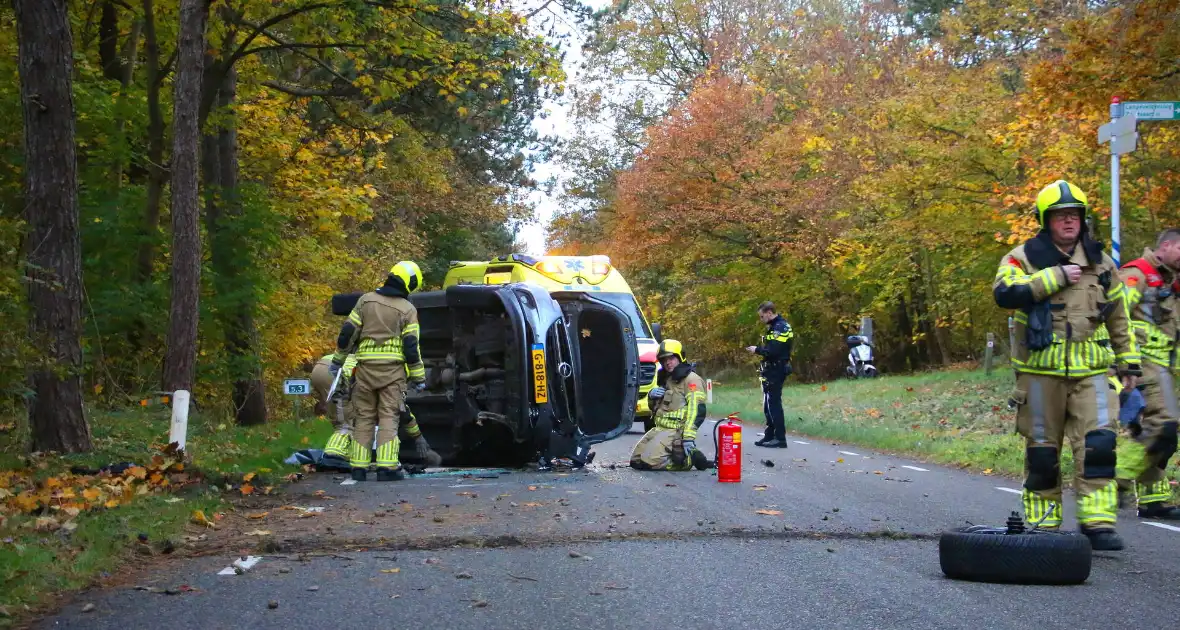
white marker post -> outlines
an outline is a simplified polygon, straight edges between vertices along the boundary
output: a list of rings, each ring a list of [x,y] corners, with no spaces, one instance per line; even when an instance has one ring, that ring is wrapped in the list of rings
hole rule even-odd
[[[711,405],[713,402],[713,385],[711,379],[706,379],[706,396],[707,398],[706,403]]]
[[[186,390],[176,390],[172,395],[172,411],[169,443],[177,443],[179,450],[184,451],[186,444],[188,415],[190,404],[190,392]]]

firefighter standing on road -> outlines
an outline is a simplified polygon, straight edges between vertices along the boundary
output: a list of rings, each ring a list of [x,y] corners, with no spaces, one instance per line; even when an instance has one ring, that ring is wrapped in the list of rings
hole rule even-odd
[[[358,361],[353,373],[355,382],[351,395],[354,436],[350,456],[352,479],[364,480],[373,454],[366,436],[372,435],[375,424],[378,428],[376,461],[378,482],[404,479],[404,472],[399,462],[398,421],[405,398],[407,379],[419,389],[425,386],[425,371],[418,348],[419,326],[416,309],[408,300],[409,295],[422,286],[422,275],[418,265],[410,261],[402,261],[392,267],[383,286],[361,296],[341,329],[332,366],[332,371],[338,370],[353,347]]]
[[[668,338],[660,344],[657,358],[662,366],[657,385],[649,393],[649,407],[653,410],[654,428],[647,432],[633,450],[630,460],[631,468],[646,470],[688,470],[695,466],[701,471],[708,467],[707,458],[696,448],[695,440],[698,429],[705,419],[706,413],[704,381],[685,360],[681,342]]]
[[[1117,511],[1116,466],[1117,395],[1107,381],[1106,370],[1114,362],[1125,387],[1133,387],[1140,372],[1140,356],[1131,330],[1124,292],[1115,264],[1087,229],[1088,200],[1079,188],[1060,179],[1041,190],[1036,201],[1040,233],[1002,257],[993,285],[994,299],[1002,308],[1015,309],[1017,343],[1013,358],[1018,377],[1012,399],[1018,405],[1017,429],[1026,439],[1025,480],[1022,494],[1026,520],[1048,530],[1061,527],[1062,483],[1059,462],[1063,439],[1068,437],[1073,453],[1078,524],[1096,550],[1122,550],[1124,544],[1115,529]],[[1102,322],[1110,334],[1097,339]]]
[[[791,373],[790,358],[793,341],[792,329],[782,316],[776,313],[775,305],[768,301],[759,305],[758,317],[768,328],[762,339],[762,345],[746,347],[747,351],[762,357],[760,376],[764,397],[764,414],[766,418],[767,428],[762,439],[754,444],[770,448],[787,448],[784,413],[782,405],[782,390],[787,376]]]
[[[1135,337],[1144,359],[1142,382],[1144,410],[1141,420],[1129,426],[1133,439],[1124,446],[1117,470],[1119,481],[1129,486],[1134,481],[1138,495],[1138,513],[1139,517],[1180,520],[1180,508],[1165,505],[1173,492],[1165,474],[1170,457],[1177,452],[1177,430],[1180,417],[1172,373],[1176,366],[1176,342],[1180,329],[1180,299],[1176,296],[1180,289],[1180,229],[1168,229],[1159,235],[1155,250],[1145,249],[1142,257],[1124,264],[1120,271]]]

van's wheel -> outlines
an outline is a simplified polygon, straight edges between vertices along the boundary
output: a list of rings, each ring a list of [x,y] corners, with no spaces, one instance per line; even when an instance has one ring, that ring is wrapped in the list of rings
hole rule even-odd
[[[1088,537],[1074,532],[1014,531],[1010,528],[996,528],[973,526],[943,532],[939,544],[939,554],[941,569],[948,578],[993,583],[1064,585],[1085,583],[1090,573],[1092,549]]]

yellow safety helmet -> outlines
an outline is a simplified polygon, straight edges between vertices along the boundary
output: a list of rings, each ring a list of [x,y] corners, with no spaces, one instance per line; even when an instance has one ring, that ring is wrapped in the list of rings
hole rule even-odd
[[[660,344],[657,356],[657,360],[661,360],[668,356],[676,356],[682,362],[686,362],[681,342],[673,339],[666,339]]]
[[[400,261],[390,269],[389,274],[390,275],[401,280],[408,293],[412,293],[421,288],[423,281],[422,273],[418,265],[412,261]]]
[[[1047,225],[1046,220],[1047,214],[1052,211],[1062,209],[1077,209],[1082,211],[1082,221],[1086,220],[1089,207],[1088,199],[1084,192],[1077,186],[1064,180],[1058,180],[1040,190],[1036,200],[1036,205],[1038,213],[1038,221],[1042,227]]]

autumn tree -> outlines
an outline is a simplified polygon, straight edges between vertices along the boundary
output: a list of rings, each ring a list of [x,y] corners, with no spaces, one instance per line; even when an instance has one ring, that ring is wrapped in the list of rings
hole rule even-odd
[[[31,314],[29,325],[30,338],[43,355],[31,371],[31,396],[27,405],[33,451],[85,452],[91,450],[91,436],[82,405],[82,278],[79,227],[74,98],[72,94],[73,48],[66,0],[18,0],[14,3],[19,44],[20,91],[24,114],[25,186],[24,212],[29,229],[26,239],[26,278]]]

